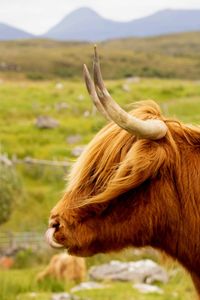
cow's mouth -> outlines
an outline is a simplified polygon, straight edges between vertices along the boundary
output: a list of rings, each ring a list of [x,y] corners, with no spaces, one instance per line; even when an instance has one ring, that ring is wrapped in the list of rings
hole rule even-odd
[[[64,245],[63,245],[59,243],[55,240],[54,234],[56,230],[56,228],[54,227],[50,227],[52,228],[48,228],[47,232],[46,230],[45,238],[47,242],[52,248],[56,248],[56,249],[60,248],[64,248]]]

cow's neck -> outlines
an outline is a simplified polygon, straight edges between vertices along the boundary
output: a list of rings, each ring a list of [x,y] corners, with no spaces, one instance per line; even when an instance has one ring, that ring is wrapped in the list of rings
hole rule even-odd
[[[178,221],[177,244],[177,252],[179,260],[188,268],[192,265],[192,269],[196,275],[200,278],[200,255],[199,257],[200,249],[200,170],[200,149],[197,147],[189,147],[182,152],[181,163],[181,173],[179,169],[176,174],[177,180],[176,184],[178,193],[177,197],[180,204],[179,208],[180,212],[180,220]]]
[[[199,295],[199,300],[200,300],[200,225],[200,155],[200,149],[196,147],[193,150],[192,147],[183,150],[181,160],[181,173],[179,169],[174,175],[177,196],[176,196],[179,206],[180,218],[172,226],[162,248],[170,255],[175,258],[188,270],[192,277],[194,284]]]

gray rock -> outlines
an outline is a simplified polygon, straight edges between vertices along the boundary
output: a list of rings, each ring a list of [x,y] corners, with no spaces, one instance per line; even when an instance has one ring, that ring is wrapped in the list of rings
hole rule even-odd
[[[0,65],[1,70],[2,69],[6,69],[7,68],[7,64],[5,62],[1,62]]]
[[[122,90],[126,92],[130,92],[130,86],[126,83],[125,82],[122,86]]]
[[[40,294],[39,293],[31,292],[29,293],[23,293],[23,298],[26,299],[38,299],[39,296],[40,298]],[[22,298],[22,294],[18,294],[15,299],[17,300],[21,300]]]
[[[168,275],[166,271],[156,263],[151,260],[146,260],[142,260],[135,262],[128,262],[112,261],[107,264],[99,265],[101,266],[92,267],[89,271],[89,275],[91,279],[96,280],[130,281],[142,283],[150,283],[157,282],[168,283]]]
[[[59,126],[59,122],[56,120],[48,116],[40,116],[38,117],[37,118],[35,124],[38,128],[43,129],[51,129],[55,128]]]
[[[1,163],[7,166],[12,166],[13,163],[12,162],[7,156],[8,155],[0,155],[0,163]]]
[[[74,295],[69,294],[64,292],[65,293],[56,293],[52,294],[51,300],[79,300],[80,298]]]
[[[86,119],[87,118],[90,116],[90,112],[88,111],[84,111],[83,115]]]
[[[67,139],[67,143],[69,144],[73,144],[80,143],[82,139],[81,135],[70,135],[72,136],[68,136]]]
[[[141,81],[140,77],[135,77],[137,76],[133,77],[135,76],[131,77],[128,77],[126,80],[126,82],[134,84],[139,83]]]
[[[39,296],[38,295],[36,292],[32,292],[27,295],[31,298],[35,298]]]
[[[71,153],[72,153],[72,155],[76,157],[80,156],[83,151],[84,151],[85,147],[86,146],[78,146],[74,148]]]
[[[64,86],[61,82],[57,82],[59,83],[56,83],[55,87],[57,90],[61,90],[65,87]]]
[[[85,98],[81,93],[77,98],[79,101],[83,101]]]
[[[69,105],[67,103],[63,102],[59,102],[55,104],[55,108],[58,112],[64,110],[68,109],[69,107]]]
[[[83,290],[99,289],[101,289],[105,288],[105,285],[98,283],[90,281],[91,282],[83,282],[80,284],[76,286],[71,289],[71,292],[75,292]]]
[[[133,287],[134,288],[138,290],[140,292],[145,294],[154,293],[163,294],[163,290],[160,288],[156,286],[142,283],[136,283],[138,284],[134,284]]]

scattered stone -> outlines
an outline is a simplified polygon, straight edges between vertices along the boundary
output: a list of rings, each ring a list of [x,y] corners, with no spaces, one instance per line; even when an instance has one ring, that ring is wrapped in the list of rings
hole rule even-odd
[[[51,300],[79,300],[80,298],[74,295],[70,295],[70,294],[63,292],[65,293],[54,293],[51,298]]]
[[[41,300],[40,295],[40,293],[32,292],[28,293],[19,294],[17,295],[16,300],[21,300],[22,298],[25,299],[36,299],[40,298]]]
[[[31,292],[30,294],[29,292],[29,297],[34,298],[35,298],[39,295],[35,292]]]
[[[72,136],[68,136],[67,139],[67,143],[69,144],[73,144],[80,143],[82,139],[81,135],[70,135]]]
[[[7,64],[5,62],[1,62],[0,65],[1,70],[2,69],[6,69],[7,68]]]
[[[0,155],[0,163],[1,163],[7,166],[12,166],[12,161],[6,156],[8,155]]]
[[[79,146],[75,147],[72,151],[71,154],[76,157],[79,157],[84,150],[85,148],[85,146]]]
[[[62,83],[58,82],[59,83],[56,83],[55,87],[57,90],[61,90],[65,87],[64,86]]]
[[[4,256],[10,257],[14,257],[19,253],[17,252],[24,251],[28,248],[23,246],[19,246],[13,245],[15,246],[11,246],[11,247],[6,249],[3,253]],[[11,236],[12,238],[12,235]],[[29,247],[30,249],[30,246]]]
[[[130,92],[130,88],[128,84],[126,83],[122,85],[122,90],[126,92]]]
[[[83,290],[97,289],[101,289],[105,288],[105,285],[98,283],[90,281],[91,282],[83,282],[80,284],[76,286],[71,289],[71,292],[75,292]]]
[[[55,128],[59,126],[59,122],[56,120],[48,116],[39,116],[36,120],[35,124],[38,128],[43,129],[51,129]]]
[[[163,290],[160,288],[156,286],[151,285],[142,283],[139,283],[135,284],[132,286],[140,292],[146,294],[150,293],[154,293],[163,294]]]
[[[8,63],[5,62],[0,62],[0,70],[19,71],[21,70],[21,67],[13,63],[6,64]]]
[[[64,102],[60,102],[55,104],[55,108],[58,112],[64,110],[68,109],[69,107],[70,106],[66,103]]]
[[[140,77],[134,76],[136,77],[132,76],[134,77],[128,77],[126,80],[126,82],[135,84],[140,82],[141,81]]]
[[[85,98],[81,93],[77,98],[79,101],[83,101]]]
[[[83,114],[84,117],[86,118],[90,116],[90,112],[89,111],[85,111]]]
[[[130,281],[141,283],[146,283],[150,284],[154,282],[158,282],[167,283],[168,281],[168,275],[166,271],[156,263],[151,260],[147,259],[146,260],[142,260],[135,262],[128,262],[112,261],[107,264],[104,264],[99,266],[95,266],[89,269],[89,275],[92,280],[97,280]]]

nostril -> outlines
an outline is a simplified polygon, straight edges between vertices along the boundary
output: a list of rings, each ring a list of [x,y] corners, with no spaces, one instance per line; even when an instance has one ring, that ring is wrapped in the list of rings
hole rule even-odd
[[[53,228],[58,229],[60,226],[60,222],[59,221],[54,219],[55,220],[51,220],[49,223],[49,226]]]
[[[58,222],[53,224],[52,223],[52,227],[58,229],[60,227],[60,223]]]

